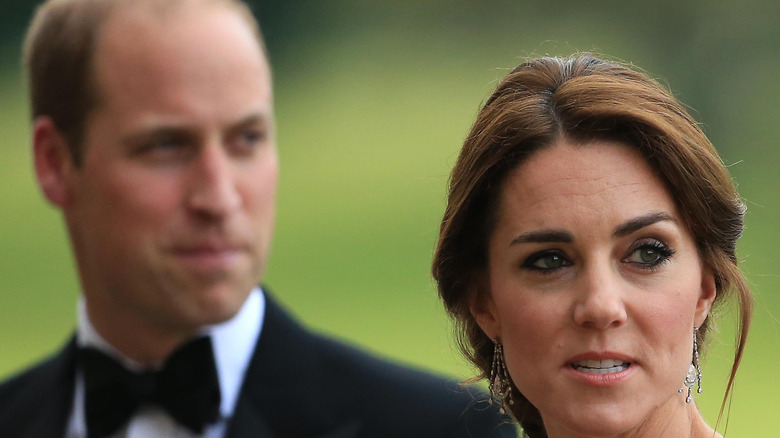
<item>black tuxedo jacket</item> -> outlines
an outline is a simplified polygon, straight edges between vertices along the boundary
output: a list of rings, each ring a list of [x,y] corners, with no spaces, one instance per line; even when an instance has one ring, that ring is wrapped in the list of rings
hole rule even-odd
[[[492,407],[487,404],[485,394],[461,388],[457,383],[378,359],[349,346],[306,330],[289,316],[268,294],[264,326],[246,375],[236,409],[227,429],[227,438],[493,438],[517,436],[515,428]],[[0,437],[19,438],[62,438],[70,415],[75,377],[75,338],[71,340],[57,355],[14,378],[0,385]]]

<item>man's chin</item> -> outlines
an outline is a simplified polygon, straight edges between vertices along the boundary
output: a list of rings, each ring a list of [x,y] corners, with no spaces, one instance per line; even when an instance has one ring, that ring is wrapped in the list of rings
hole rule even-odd
[[[254,286],[245,286],[241,287],[233,286],[225,286],[221,287],[211,288],[202,292],[193,303],[193,322],[200,327],[217,324],[230,320],[238,313],[246,301],[251,291]]]

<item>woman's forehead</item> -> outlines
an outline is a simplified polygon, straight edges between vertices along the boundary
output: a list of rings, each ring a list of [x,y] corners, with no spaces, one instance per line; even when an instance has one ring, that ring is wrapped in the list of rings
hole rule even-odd
[[[635,148],[623,143],[608,141],[593,141],[586,143],[573,143],[567,139],[537,151],[510,173],[501,190],[500,203],[500,212],[510,215],[514,221],[523,220],[538,226],[566,218],[580,219],[591,218],[622,220],[651,211],[665,211],[676,216],[674,201],[664,183],[651,166]]]

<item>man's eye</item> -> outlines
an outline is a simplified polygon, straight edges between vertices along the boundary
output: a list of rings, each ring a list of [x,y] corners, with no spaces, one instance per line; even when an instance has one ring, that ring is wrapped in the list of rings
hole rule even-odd
[[[193,142],[187,138],[174,136],[163,136],[150,139],[141,143],[134,149],[132,153],[136,158],[148,163],[161,164],[166,164],[183,160],[189,158],[195,152],[195,146]]]
[[[168,140],[162,140],[153,142],[149,147],[149,152],[160,151],[171,151],[176,149],[181,146],[181,142],[174,140],[170,139]]]
[[[267,136],[264,130],[257,129],[249,129],[241,132],[236,136],[235,141],[237,147],[247,150],[253,149],[265,142]]]
[[[243,141],[252,143],[259,142],[265,139],[265,133],[260,130],[250,130],[242,133]]]
[[[156,142],[155,146],[159,148],[165,149],[169,149],[178,147],[184,144],[184,140],[180,139],[172,138],[167,139],[163,139]]]
[[[557,251],[546,251],[544,252],[535,254],[528,258],[523,264],[523,268],[541,271],[549,271],[561,268],[570,264],[570,262],[566,259],[564,255]]]
[[[174,150],[181,149],[185,144],[185,140],[174,138],[162,138],[151,140],[139,148],[138,152],[142,154],[152,154],[169,153]]]

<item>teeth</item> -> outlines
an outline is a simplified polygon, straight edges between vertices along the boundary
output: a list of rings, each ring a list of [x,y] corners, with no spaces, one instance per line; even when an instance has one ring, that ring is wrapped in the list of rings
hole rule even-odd
[[[571,365],[572,367],[579,371],[598,374],[616,373],[627,369],[630,364],[619,360],[611,359],[600,360],[602,361],[590,360],[584,360]]]

